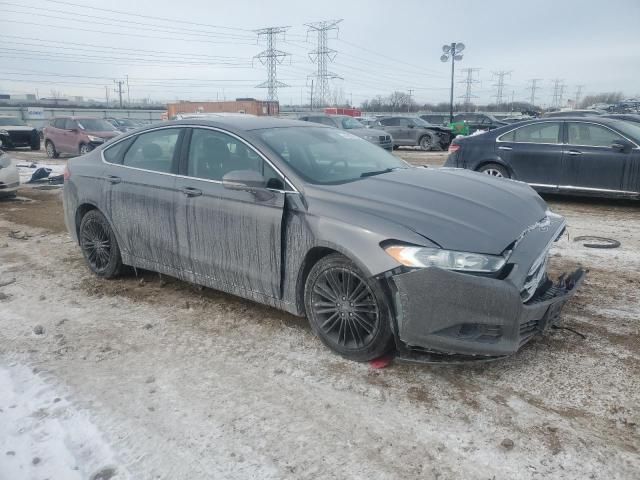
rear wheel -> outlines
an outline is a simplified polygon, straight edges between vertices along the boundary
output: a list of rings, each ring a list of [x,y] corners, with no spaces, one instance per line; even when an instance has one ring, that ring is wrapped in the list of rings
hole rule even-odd
[[[495,177],[504,178],[509,178],[511,177],[507,169],[503,166],[499,164],[494,163],[490,163],[484,165],[478,169],[479,172],[487,174]]]
[[[429,134],[425,134],[427,135],[424,135],[420,138],[419,143],[420,148],[424,151],[429,151],[433,149],[435,142],[433,136]]]
[[[57,158],[60,156],[59,155],[52,141],[48,140],[45,143],[45,149],[48,157],[51,158]]]
[[[388,305],[385,297],[379,286],[363,274],[355,264],[340,254],[332,254],[323,258],[311,269],[305,285],[305,305],[307,316],[314,331],[329,348],[348,359],[358,361],[369,361],[386,353],[391,346],[392,338]]]
[[[86,261],[91,271],[100,277],[107,278],[114,278],[123,272],[123,266],[120,251],[115,235],[103,214],[97,210],[91,210],[82,218],[79,230],[79,238],[80,246]]]
[[[41,149],[41,141],[39,136],[33,140],[30,146],[31,150],[33,151],[37,151]]]

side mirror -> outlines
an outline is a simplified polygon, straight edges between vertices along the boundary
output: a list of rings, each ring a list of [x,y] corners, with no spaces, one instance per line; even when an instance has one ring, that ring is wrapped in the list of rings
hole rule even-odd
[[[223,186],[228,189],[233,190],[247,191],[253,193],[258,201],[266,201],[271,199],[276,195],[266,188],[266,179],[262,175],[255,171],[251,170],[237,170],[229,172],[223,176],[222,181]]]
[[[410,124],[409,123],[408,128],[413,128],[416,126],[414,124]]]
[[[616,151],[623,153],[627,153],[631,151],[633,147],[634,146],[630,143],[626,141],[622,140],[618,140],[611,144],[611,148]]]

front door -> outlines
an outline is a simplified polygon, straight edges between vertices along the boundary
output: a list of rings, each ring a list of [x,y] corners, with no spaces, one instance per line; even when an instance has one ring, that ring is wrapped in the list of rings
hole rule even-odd
[[[402,138],[400,122],[400,118],[396,117],[391,117],[380,120],[379,123],[384,130],[392,136],[394,145],[405,145],[405,144]]]
[[[517,128],[498,137],[496,144],[496,153],[513,171],[515,179],[523,181],[538,187],[555,189],[558,185],[563,171],[563,146],[561,142],[561,129],[562,123],[557,121],[535,123]]]
[[[159,271],[174,270],[180,266],[177,260],[177,236],[174,212],[174,207],[177,196],[175,185],[180,142],[185,130],[178,128],[163,128],[143,133],[118,143],[104,151],[107,167],[104,172],[108,196],[109,216],[118,235],[119,244],[124,257],[134,265]]]
[[[564,149],[565,161],[565,170],[561,186],[571,187],[588,190],[593,189],[602,190],[625,191],[632,187],[625,182],[625,172],[631,168],[637,152],[632,150],[620,151],[612,148],[613,143],[628,142],[617,133],[605,126],[589,122],[571,121],[567,123],[567,142]]]
[[[249,146],[237,137],[216,129],[192,128],[188,146],[185,152],[177,185],[180,197],[176,205],[176,215],[183,262],[190,265],[190,270],[196,281],[221,290],[252,298],[262,295],[274,298],[280,298],[282,258],[282,243],[281,230],[285,197],[283,179]],[[265,186],[271,189],[259,193],[225,188],[221,181],[226,173],[238,170],[254,170],[265,177]]]

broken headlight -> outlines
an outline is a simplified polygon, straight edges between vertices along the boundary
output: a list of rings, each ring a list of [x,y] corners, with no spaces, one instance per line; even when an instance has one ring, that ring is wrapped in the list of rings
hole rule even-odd
[[[508,257],[501,255],[490,255],[466,252],[445,250],[437,248],[397,245],[385,246],[386,253],[393,257],[396,261],[405,266],[417,268],[434,267],[450,270],[454,270],[468,272],[491,273],[499,271],[505,264]]]

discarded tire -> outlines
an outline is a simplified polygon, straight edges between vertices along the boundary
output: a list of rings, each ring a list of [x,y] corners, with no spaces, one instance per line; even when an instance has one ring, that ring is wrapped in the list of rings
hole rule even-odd
[[[588,248],[607,249],[611,249],[620,247],[621,243],[617,240],[604,237],[592,236],[579,236],[574,238],[574,242],[586,242],[582,245]]]

